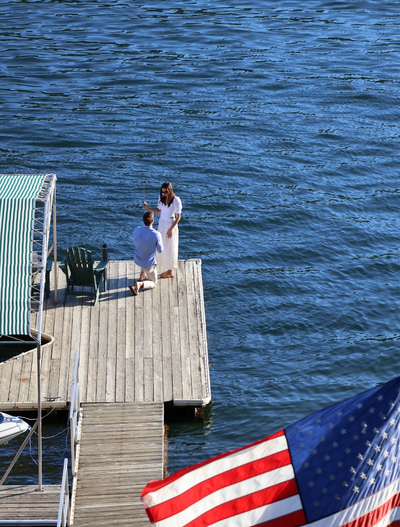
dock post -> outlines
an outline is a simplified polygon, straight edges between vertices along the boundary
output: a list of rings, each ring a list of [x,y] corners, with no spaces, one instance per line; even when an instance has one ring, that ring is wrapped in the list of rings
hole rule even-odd
[[[42,343],[38,342],[37,347],[37,380],[38,402],[38,490],[42,492],[42,426],[41,403],[41,344]]]

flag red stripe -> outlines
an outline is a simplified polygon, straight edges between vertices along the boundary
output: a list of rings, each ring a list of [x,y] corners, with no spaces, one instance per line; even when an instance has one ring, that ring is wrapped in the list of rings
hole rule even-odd
[[[178,513],[200,500],[218,490],[287,465],[291,465],[290,455],[288,450],[259,459],[222,473],[203,481],[168,501],[162,503],[146,509],[149,518],[151,522],[155,523]]]
[[[254,493],[249,495],[243,496],[237,499],[226,502],[203,514],[185,525],[185,527],[206,527],[214,523],[246,512],[290,497],[298,494],[296,481],[293,479]]]
[[[397,508],[400,504],[400,494],[396,494],[396,495],[392,497],[385,503],[379,507],[357,519],[348,523],[346,523],[344,527],[373,527],[387,515],[392,509]],[[396,522],[389,525],[394,525],[399,522]]]
[[[305,515],[303,510],[299,510],[290,514],[252,526],[253,527],[300,527],[306,525],[306,520]]]
[[[188,473],[198,469],[199,468],[207,465],[217,460],[222,459],[231,455],[250,448],[262,443],[266,442],[281,436],[285,435],[283,430],[282,430],[266,438],[257,441],[253,443],[240,448],[219,455],[209,459],[205,461],[181,470],[169,476],[163,480],[157,480],[149,482],[143,490],[141,495],[142,497],[146,494],[157,491],[159,489],[164,487]]]

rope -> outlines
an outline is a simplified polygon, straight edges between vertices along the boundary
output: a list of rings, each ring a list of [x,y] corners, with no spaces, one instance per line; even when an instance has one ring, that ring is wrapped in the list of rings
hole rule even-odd
[[[67,393],[73,383],[73,381],[71,381],[65,391],[63,395],[64,396],[58,396],[53,399],[59,399],[59,400],[52,408],[47,414],[42,417],[42,421],[50,415],[56,408],[66,396]],[[31,421],[36,421],[38,417],[32,418],[20,416],[16,416],[21,419]]]

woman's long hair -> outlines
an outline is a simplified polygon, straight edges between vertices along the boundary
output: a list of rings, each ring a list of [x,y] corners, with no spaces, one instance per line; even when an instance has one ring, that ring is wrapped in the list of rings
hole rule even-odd
[[[162,185],[161,184],[160,193],[160,202],[169,207],[172,203],[173,201],[175,196],[171,182],[167,182]],[[162,194],[162,189],[168,190],[168,194],[166,196]]]

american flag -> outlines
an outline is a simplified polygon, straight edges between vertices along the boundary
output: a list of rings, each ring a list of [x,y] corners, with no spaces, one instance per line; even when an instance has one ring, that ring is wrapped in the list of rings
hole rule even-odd
[[[150,482],[142,492],[142,500],[151,523],[158,527],[250,527],[254,526],[277,527],[299,527],[305,525],[316,527],[369,527],[400,526],[400,377],[387,383],[310,415],[271,436],[244,447],[218,456],[178,472],[163,480]]]

